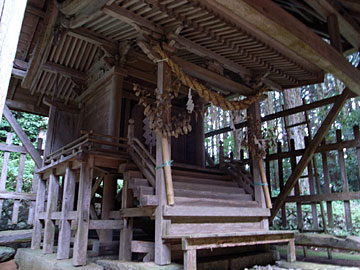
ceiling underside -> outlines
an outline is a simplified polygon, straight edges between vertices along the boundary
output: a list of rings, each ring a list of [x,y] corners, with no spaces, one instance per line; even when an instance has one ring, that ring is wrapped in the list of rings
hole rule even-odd
[[[55,98],[67,103],[75,103],[82,90],[79,86],[84,85],[89,71],[94,63],[105,53],[103,44],[119,48],[124,41],[129,42],[131,51],[139,52],[136,41],[143,38],[165,43],[173,42],[173,55],[207,69],[211,69],[213,62],[221,67],[216,72],[234,81],[251,87],[251,83],[267,74],[268,85],[274,88],[286,89],[323,81],[324,71],[312,63],[298,55],[283,45],[273,42],[270,36],[259,35],[248,26],[223,15],[205,1],[199,0],[118,0],[113,1],[91,16],[79,28],[67,29],[57,25],[55,29],[56,34],[49,47],[48,55],[38,72],[29,90],[30,95],[38,97],[39,101],[45,96]],[[19,68],[26,72],[43,27],[46,5],[44,0],[32,0],[28,2],[16,58],[23,64]],[[287,1],[277,0],[275,2],[301,20],[323,38],[327,36],[324,18],[308,5],[296,0]],[[151,84],[157,80],[146,77],[137,77],[136,74],[145,74],[156,79],[156,67],[139,59],[124,64],[124,68],[135,69],[128,79],[136,78]],[[360,5],[355,1],[342,1],[343,6],[358,24],[360,16]],[[21,76],[13,79],[8,99],[16,99],[17,88],[22,94],[26,89],[21,88]],[[352,47],[344,38],[343,44],[346,49]]]

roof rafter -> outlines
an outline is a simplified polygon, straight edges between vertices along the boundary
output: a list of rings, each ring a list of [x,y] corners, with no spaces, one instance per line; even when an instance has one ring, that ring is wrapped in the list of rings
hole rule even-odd
[[[339,24],[340,32],[345,39],[356,49],[360,49],[360,27],[342,7],[338,4],[336,0],[304,0],[316,10],[321,13],[322,16],[327,17],[333,14],[337,16]]]
[[[209,2],[218,7],[225,15],[233,18],[233,20],[240,20],[261,31],[266,35],[271,37],[278,42],[286,46],[304,58],[343,81],[353,92],[360,94],[360,71],[350,64],[346,58],[309,29],[306,26],[273,2],[265,0],[244,0],[240,1],[232,0],[199,0],[202,2]]]

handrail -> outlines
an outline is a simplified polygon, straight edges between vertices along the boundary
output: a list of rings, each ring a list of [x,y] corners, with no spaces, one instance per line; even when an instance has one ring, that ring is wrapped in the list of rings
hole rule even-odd
[[[156,185],[156,174],[155,169],[156,163],[154,157],[149,153],[145,147],[141,142],[141,141],[134,137],[132,137],[128,139],[129,151],[129,153],[132,158],[132,159],[137,166],[152,186],[155,187]]]
[[[240,187],[244,188],[245,191],[251,195],[254,196],[254,184],[251,177],[247,176],[243,171],[243,168],[234,162],[226,162],[223,167],[226,171]]]
[[[154,157],[150,154],[142,143],[137,138],[133,138],[128,141],[130,142],[135,142],[143,151],[152,162],[155,167],[156,163],[156,162]]]

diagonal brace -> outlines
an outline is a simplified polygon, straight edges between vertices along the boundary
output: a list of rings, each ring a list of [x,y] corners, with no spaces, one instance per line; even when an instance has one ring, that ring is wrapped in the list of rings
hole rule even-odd
[[[270,219],[272,221],[280,209],[283,205],[287,197],[295,185],[302,174],[307,165],[312,158],[316,150],[334,122],[346,101],[352,93],[347,87],[336,101],[311,142],[305,151],[304,154],[292,173],[287,182],[283,190],[276,199],[274,205]]]
[[[37,167],[40,168],[42,167],[42,159],[40,155],[31,142],[9,109],[5,104],[3,113],[5,117],[14,131],[21,141],[26,150],[34,161]]]

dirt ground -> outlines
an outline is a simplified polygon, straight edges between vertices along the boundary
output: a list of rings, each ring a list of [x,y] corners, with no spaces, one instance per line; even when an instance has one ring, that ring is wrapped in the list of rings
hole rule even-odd
[[[15,264],[14,260],[9,261],[4,263],[0,263],[0,270],[16,270],[17,268],[16,264]]]

